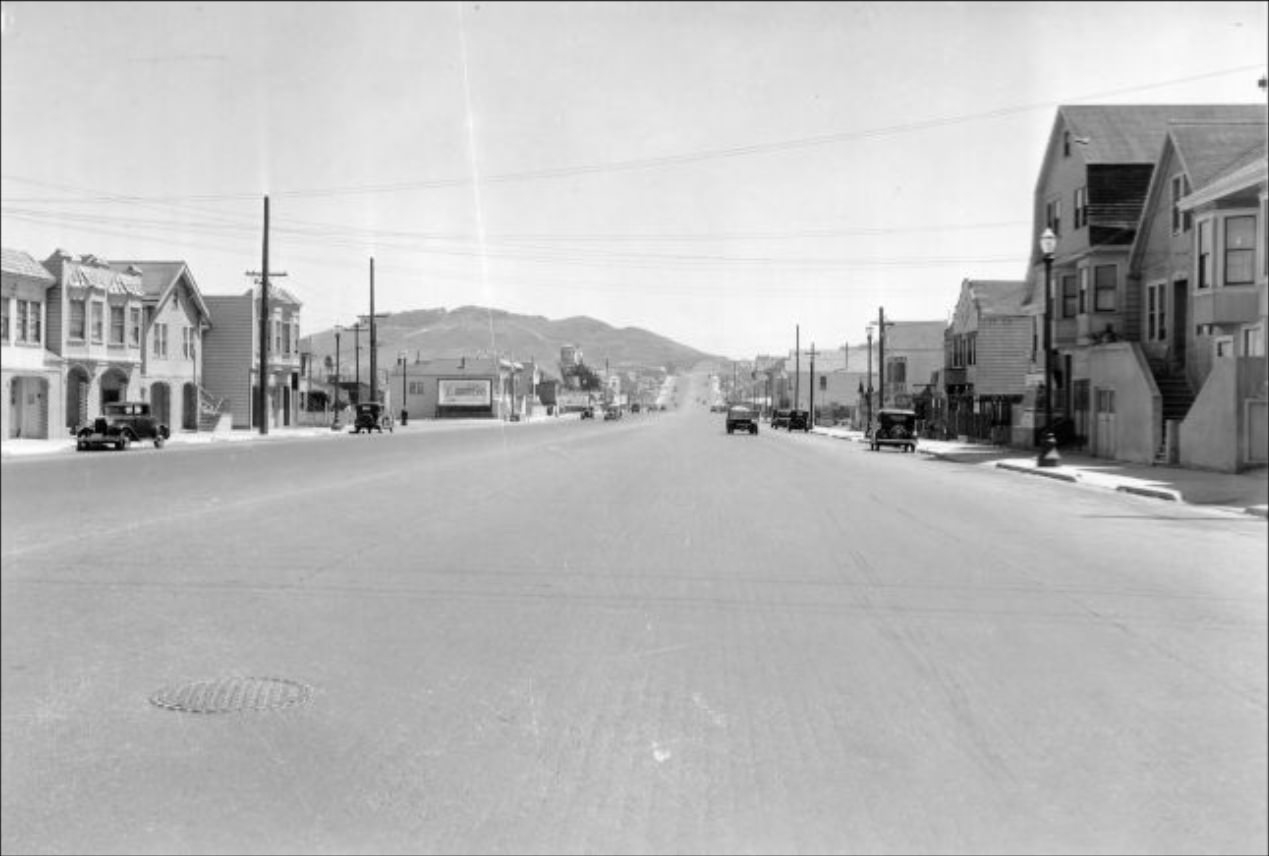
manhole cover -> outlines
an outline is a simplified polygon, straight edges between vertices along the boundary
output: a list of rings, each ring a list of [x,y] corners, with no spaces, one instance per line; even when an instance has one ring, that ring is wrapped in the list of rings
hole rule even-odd
[[[197,682],[162,690],[150,697],[151,703],[162,708],[183,712],[211,714],[281,709],[306,703],[311,696],[311,688],[299,682],[277,678],[236,677],[209,681]]]

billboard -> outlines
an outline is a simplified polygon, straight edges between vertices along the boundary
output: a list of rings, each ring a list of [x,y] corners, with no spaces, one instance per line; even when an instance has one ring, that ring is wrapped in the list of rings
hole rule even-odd
[[[492,379],[438,379],[438,405],[445,406],[487,407],[492,406]]]

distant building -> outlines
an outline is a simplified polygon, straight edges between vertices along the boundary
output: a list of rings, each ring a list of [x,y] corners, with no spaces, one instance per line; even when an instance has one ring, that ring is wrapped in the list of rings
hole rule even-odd
[[[238,295],[206,295],[205,301],[215,320],[215,327],[205,333],[203,360],[204,383],[212,396],[224,401],[235,428],[259,427],[258,399],[259,379],[259,320],[261,304],[260,285]],[[269,290],[270,340],[265,382],[269,425],[279,427],[298,425],[300,360],[300,301],[288,290],[272,284]]]
[[[56,278],[29,254],[17,250],[3,249],[0,253],[0,372],[4,386],[0,400],[0,422],[3,439],[65,437],[62,414],[63,406],[62,359],[47,347],[47,308]]]

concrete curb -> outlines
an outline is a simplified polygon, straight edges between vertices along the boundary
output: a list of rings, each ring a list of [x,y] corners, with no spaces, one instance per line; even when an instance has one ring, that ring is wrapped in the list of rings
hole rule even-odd
[[[1170,501],[1181,502],[1182,498],[1179,492],[1170,489],[1141,487],[1129,485],[1120,485],[1115,488],[1116,491]]]
[[[1080,481],[1078,476],[1067,473],[1055,472],[1040,469],[1024,467],[1003,462],[997,462],[995,466],[1000,469],[1032,475],[1073,483]]]

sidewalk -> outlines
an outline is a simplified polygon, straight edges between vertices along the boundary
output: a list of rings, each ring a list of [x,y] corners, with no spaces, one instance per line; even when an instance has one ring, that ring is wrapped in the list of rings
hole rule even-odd
[[[1058,466],[1040,468],[1037,464],[1038,453],[987,444],[921,439],[917,451],[940,460],[989,466],[1011,472],[1082,484],[1169,501],[1231,509],[1269,518],[1269,468],[1262,467],[1236,474],[1224,473],[1170,466],[1154,466],[1106,460],[1075,452],[1061,452]],[[811,433],[861,443],[866,442],[862,432],[835,428],[816,427]]]
[[[201,432],[177,431],[169,438],[165,445],[174,446],[206,445],[228,443],[259,442],[340,437],[351,434],[351,424],[345,420],[338,431],[326,426],[285,427],[271,427],[268,434],[262,436],[257,429],[236,429],[227,431]],[[472,419],[416,420],[404,425],[396,423],[393,429],[397,432],[410,433],[418,431],[452,429],[462,427],[471,428],[529,424],[548,420],[576,418],[575,414],[557,417],[533,417],[513,423],[497,419]],[[0,459],[76,452],[76,442],[74,438],[56,439],[6,439],[0,442]],[[148,443],[137,444],[142,448],[152,445]]]

